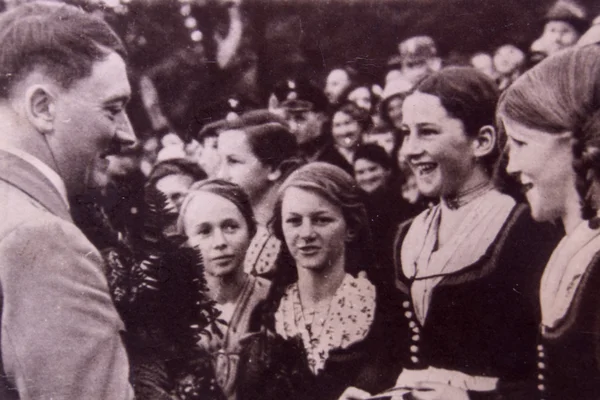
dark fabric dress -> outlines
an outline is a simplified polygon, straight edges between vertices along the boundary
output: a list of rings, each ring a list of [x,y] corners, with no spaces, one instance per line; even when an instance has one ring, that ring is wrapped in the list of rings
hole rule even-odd
[[[385,185],[370,193],[364,193],[364,200],[373,241],[375,243],[374,260],[376,264],[376,269],[368,272],[370,280],[378,286],[387,285],[394,286],[395,271],[393,262],[394,242],[398,227],[402,223],[414,217],[424,210],[425,206],[418,204],[411,204],[403,198],[400,187],[388,181]]]
[[[403,364],[410,369],[422,369],[430,366],[450,370],[456,370],[473,376],[498,377],[502,381],[514,381],[530,375],[535,369],[535,354],[530,350],[535,346],[539,309],[536,296],[543,268],[552,250],[558,242],[559,234],[554,227],[536,223],[531,218],[527,206],[517,205],[513,209],[493,243],[477,262],[455,273],[444,276],[439,284],[434,287],[425,323],[421,324],[416,318],[410,293],[411,282],[404,277],[398,256],[397,260],[398,286],[404,294],[403,311],[411,337],[404,352]],[[400,255],[401,245],[411,223],[407,222],[400,227],[396,242],[396,254]]]
[[[535,388],[538,394],[528,397],[532,399],[578,399],[585,400],[600,399],[600,251],[598,251],[586,271],[565,319],[553,329],[540,329],[536,351],[537,355],[537,368]]]
[[[358,387],[374,394],[393,386],[402,366],[398,362],[401,354],[404,330],[397,311],[400,306],[400,297],[395,293],[378,293],[374,318],[368,334],[363,340],[343,349],[335,349],[331,351],[323,369],[316,376],[310,369],[302,341],[299,337],[285,339],[274,333],[274,328],[264,329],[262,335],[257,335],[250,339],[251,343],[245,347],[247,351],[243,356],[244,364],[240,366],[240,385],[238,392],[238,400],[271,400],[280,399],[303,400],[336,400],[348,386]]]
[[[328,163],[336,166],[342,169],[353,177],[354,173],[353,165],[347,161],[345,157],[336,149],[334,144],[331,141],[322,151],[316,160],[317,161],[327,162]]]

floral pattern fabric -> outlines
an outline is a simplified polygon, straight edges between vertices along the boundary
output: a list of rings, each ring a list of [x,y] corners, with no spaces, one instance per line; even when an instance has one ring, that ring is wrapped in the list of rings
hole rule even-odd
[[[313,313],[312,324],[304,318],[308,316],[303,310],[297,283],[290,285],[282,299],[275,316],[275,328],[277,333],[286,339],[300,336],[306,351],[309,366],[313,374],[317,375],[323,369],[331,351],[335,349],[344,349],[355,343],[362,341],[368,334],[374,319],[376,294],[375,287],[365,278],[360,277],[356,278],[347,273],[333,297],[327,311],[319,321],[319,313]]]
[[[254,236],[247,251],[244,263],[244,272],[256,276],[261,276],[270,274],[275,269],[275,263],[279,254],[282,243],[265,228],[259,226],[257,232]]]

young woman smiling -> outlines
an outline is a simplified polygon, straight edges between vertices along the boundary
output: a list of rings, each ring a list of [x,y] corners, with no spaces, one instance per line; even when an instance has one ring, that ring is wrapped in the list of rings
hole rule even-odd
[[[526,208],[495,189],[491,179],[493,166],[499,154],[494,121],[498,92],[493,81],[473,68],[450,67],[433,74],[421,81],[403,103],[403,137],[402,152],[415,175],[419,190],[426,196],[439,198],[439,202],[399,228],[395,253],[397,265],[398,286],[405,296],[402,309],[410,335],[404,355],[404,369],[396,384],[410,388],[410,399],[464,399],[495,390],[498,380],[517,380],[534,370],[535,360],[531,347],[535,342],[536,310],[532,287],[556,242],[548,228],[535,223]],[[349,393],[348,398],[366,398],[365,393]],[[532,242],[537,251],[531,252]]]
[[[343,103],[332,113],[331,128],[331,132],[333,139],[333,143],[322,155],[321,160],[339,167],[351,175],[353,174],[353,163],[355,153],[362,140],[362,135],[371,127],[370,114],[353,103]]]
[[[221,180],[208,180],[194,184],[183,202],[178,225],[188,238],[188,244],[198,248],[202,256],[209,295],[216,303],[216,307],[221,311],[219,328],[222,334],[213,331],[211,336],[206,336],[202,346],[213,355],[216,379],[228,399],[235,400],[236,396],[239,355],[241,348],[240,340],[250,329],[252,314],[260,302],[266,298],[269,287],[269,282],[259,277],[254,277],[245,273],[243,269],[243,261],[252,236],[256,230],[256,225],[248,197],[237,185]]]
[[[504,94],[498,107],[498,117],[508,135],[509,155],[508,172],[519,177],[534,219],[541,221],[559,220],[564,227],[566,234],[553,252],[541,279],[538,301],[541,307],[538,341],[536,349],[538,369],[529,390],[520,398],[513,393],[506,396],[511,399],[561,399],[574,398],[586,400],[597,399],[600,395],[600,312],[598,306],[600,299],[600,220],[597,213],[600,207],[600,46],[591,45],[584,47],[566,50],[543,61],[516,81]]]
[[[393,318],[398,315],[384,306],[382,301],[391,299],[379,295],[374,286],[352,263],[351,248],[368,244],[369,240],[366,212],[361,200],[361,195],[351,177],[339,168],[322,162],[315,162],[302,167],[290,175],[280,189],[272,226],[277,236],[283,240],[294,262],[277,271],[270,297],[271,311],[265,318],[266,328],[283,341],[285,358],[298,360],[293,369],[283,369],[281,360],[268,358],[279,352],[267,353],[267,363],[250,366],[255,369],[265,368],[261,373],[254,372],[255,382],[243,390],[248,399],[336,399],[349,384],[373,391],[381,390],[391,385],[399,369],[393,358],[398,356],[394,344],[398,337]],[[280,386],[282,374],[289,384]],[[361,269],[369,269],[370,265],[360,265]],[[265,382],[269,383],[269,388],[265,390]]]

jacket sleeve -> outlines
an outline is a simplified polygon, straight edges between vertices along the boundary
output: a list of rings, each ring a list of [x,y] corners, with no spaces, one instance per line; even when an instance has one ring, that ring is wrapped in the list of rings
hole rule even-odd
[[[2,363],[7,377],[17,389],[21,399],[131,399],[134,395],[129,382],[129,369],[127,357],[120,334],[124,327],[110,297],[100,254],[73,224],[51,216],[23,224],[0,240],[0,259]]]

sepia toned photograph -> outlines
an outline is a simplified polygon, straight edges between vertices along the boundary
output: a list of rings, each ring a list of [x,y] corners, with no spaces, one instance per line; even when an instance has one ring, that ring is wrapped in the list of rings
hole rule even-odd
[[[0,0],[0,400],[600,400],[600,1],[591,0]]]

